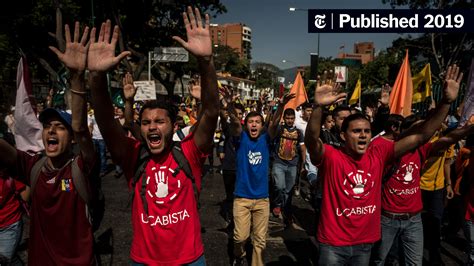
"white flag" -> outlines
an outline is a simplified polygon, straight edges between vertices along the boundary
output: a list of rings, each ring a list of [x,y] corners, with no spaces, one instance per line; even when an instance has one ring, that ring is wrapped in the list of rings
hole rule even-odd
[[[30,101],[30,97],[32,94],[32,87],[29,72],[28,65],[25,59],[22,57],[19,62],[17,72],[17,91],[14,116],[15,120],[15,136],[16,148],[19,150],[37,152],[44,150],[44,146],[42,140],[42,132],[43,128],[42,125],[38,119]]]

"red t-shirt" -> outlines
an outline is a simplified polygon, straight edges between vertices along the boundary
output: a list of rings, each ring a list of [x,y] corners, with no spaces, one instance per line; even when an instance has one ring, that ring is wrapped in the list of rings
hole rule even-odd
[[[173,170],[178,166],[170,152],[159,156],[152,157],[146,166],[144,175],[147,179],[145,198],[147,202],[149,212],[145,213],[140,192],[142,185],[141,177],[134,188],[134,195],[132,207],[132,216],[133,238],[130,255],[133,261],[149,265],[179,265],[189,263],[200,257],[204,251],[201,236],[201,227],[192,182],[184,173],[184,171],[180,171],[176,177],[172,176]],[[184,154],[188,161],[195,179],[199,191],[201,187],[202,164],[207,156],[200,151],[193,140],[193,133],[182,140],[181,146]],[[129,182],[130,187],[137,165],[137,160],[141,142],[128,138],[125,144],[130,152],[130,157],[120,163]]]
[[[358,159],[352,158],[341,150],[328,145],[324,144],[325,151],[320,166],[323,190],[322,206],[318,231],[318,240],[323,243],[335,246],[345,246],[377,242],[380,238],[380,231],[381,179],[384,168],[393,157],[394,144],[389,142],[378,145],[370,145],[365,154]]]
[[[420,172],[424,163],[420,160],[426,160],[433,144],[429,142],[415,150],[404,154],[397,163],[398,167],[392,175],[383,185],[382,200],[382,209],[390,212],[399,213],[416,213],[422,210],[423,208],[420,186]],[[374,140],[372,145],[377,145],[381,142],[393,142],[393,141],[379,137]],[[393,166],[387,166],[386,169],[390,170]]]
[[[86,204],[75,190],[73,184],[71,172],[71,162],[60,170],[48,170],[40,172],[35,188],[31,195],[32,203],[30,213],[31,217],[29,248],[28,252],[29,260],[28,265],[92,265],[94,261],[93,256],[93,237],[91,225],[86,215]],[[18,155],[16,170],[20,179],[26,179],[30,185],[30,172],[35,162],[39,160],[39,156],[31,156],[24,152],[17,150]],[[82,159],[79,155],[78,160],[79,167],[84,170]],[[84,171],[84,176],[88,178],[88,173]]]
[[[21,206],[19,199],[15,196],[15,192],[19,193],[25,189],[25,184],[15,180],[8,181],[9,176],[0,171],[0,228],[3,228],[12,224],[20,220],[23,212]]]

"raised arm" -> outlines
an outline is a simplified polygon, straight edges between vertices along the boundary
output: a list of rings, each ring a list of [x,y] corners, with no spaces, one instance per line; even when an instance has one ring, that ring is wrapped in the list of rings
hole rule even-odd
[[[295,98],[295,93],[290,93],[292,94],[284,94],[281,100],[273,117],[268,126],[268,130],[267,130],[270,137],[270,139],[272,139],[276,137],[278,126],[280,122],[284,109],[285,105],[292,99]]]
[[[466,136],[467,136],[474,133],[474,123],[468,121],[468,123],[462,127],[460,128],[455,129],[446,135],[440,138],[435,142],[434,141],[432,148],[430,149],[434,152],[439,152],[447,150],[450,146],[460,140]]]
[[[337,83],[335,83],[331,80],[321,82],[319,80],[315,90],[315,102],[311,116],[306,129],[305,136],[305,144],[306,148],[309,153],[311,161],[314,165],[318,165],[321,161],[322,157],[324,153],[324,147],[322,141],[319,139],[321,127],[322,112],[322,108],[324,107],[343,100],[346,96],[346,93],[339,93],[340,85]]]
[[[199,11],[196,7],[193,12],[192,8],[188,7],[187,13],[183,12],[183,18],[186,30],[187,38],[187,42],[177,36],[173,36],[173,39],[179,42],[183,47],[197,57],[201,80],[201,95],[202,107],[201,111],[202,115],[196,126],[194,133],[194,140],[199,149],[204,152],[211,152],[213,140],[214,132],[216,128],[219,111],[219,103],[216,74],[212,57],[212,46],[210,34],[209,15],[205,14],[205,25],[202,24],[202,19]]]
[[[90,170],[95,161],[95,153],[91,135],[89,132],[87,121],[87,115],[86,96],[84,75],[86,67],[87,55],[87,41],[89,32],[89,28],[85,27],[81,38],[80,33],[80,27],[79,22],[75,22],[73,38],[72,40],[69,25],[65,24],[65,30],[66,48],[64,53],[60,51],[56,48],[51,46],[49,48],[57,55],[59,60],[67,67],[70,73],[70,89],[72,93],[72,127],[75,140],[79,146],[84,164],[88,166]]]
[[[395,153],[395,158],[398,158],[407,152],[414,149],[427,142],[439,127],[446,117],[448,113],[451,104],[456,98],[458,94],[460,82],[461,82],[463,74],[459,72],[459,67],[455,65],[448,67],[443,92],[443,97],[437,106],[432,116],[419,125],[417,127],[411,134],[404,137],[395,143],[394,151]]]
[[[17,161],[17,150],[11,145],[6,141],[4,139],[0,139],[0,167],[4,167],[9,169],[13,169],[16,165]]]
[[[228,87],[224,87],[223,92],[223,96],[224,96],[221,102],[222,105],[227,108],[229,117],[230,117],[230,123],[229,127],[230,133],[233,136],[238,136],[241,134],[242,130],[242,125],[240,120],[237,115],[234,105],[233,97],[231,91]]]
[[[140,128],[138,124],[134,123],[134,111],[133,109],[134,99],[136,92],[136,88],[133,84],[133,78],[131,74],[127,72],[123,79],[123,92],[125,100],[125,110],[124,112],[125,122],[123,126],[128,129],[129,129],[133,136],[137,139],[141,139]]]
[[[111,29],[111,21],[107,19],[107,23],[102,23],[98,39],[96,36],[96,28],[92,28],[90,36],[90,44],[87,61],[87,67],[90,72],[89,81],[92,97],[92,105],[94,109],[94,114],[102,135],[114,160],[121,161],[128,155],[123,145],[116,145],[125,142],[126,137],[120,124],[114,120],[114,111],[111,98],[108,92],[106,73],[118,64],[124,58],[131,52],[123,52],[119,55],[115,57],[115,50],[119,34],[119,27],[115,26],[112,34]]]

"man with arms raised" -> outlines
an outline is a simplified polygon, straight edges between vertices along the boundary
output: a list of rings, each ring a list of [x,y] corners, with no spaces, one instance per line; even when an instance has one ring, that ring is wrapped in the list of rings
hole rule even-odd
[[[171,152],[173,148],[172,136],[176,121],[177,111],[171,105],[157,101],[151,101],[142,107],[139,118],[141,133],[144,143],[126,137],[120,127],[113,119],[113,111],[111,99],[107,91],[107,81],[105,73],[118,64],[128,51],[116,57],[114,53],[119,31],[117,25],[110,41],[111,29],[110,20],[102,25],[98,40],[92,39],[88,57],[93,104],[97,122],[115,162],[121,166],[133,192],[132,223],[134,234],[130,253],[133,265],[205,265],[204,252],[197,204],[191,179],[185,175],[184,171],[177,171],[178,165]],[[197,58],[201,77],[202,95],[202,116],[192,133],[181,141],[181,149],[190,166],[198,192],[201,186],[202,165],[206,157],[210,153],[219,110],[219,104],[216,75],[212,59],[212,48],[209,30],[209,15],[203,25],[199,10],[188,7],[187,13],[182,13],[187,34],[187,42],[178,37],[172,37]],[[138,159],[141,144],[151,156],[145,163],[144,169],[139,180],[132,186],[133,177],[138,167]]]
[[[381,190],[382,176],[384,169],[390,162],[426,142],[440,125],[446,116],[451,103],[457,98],[459,86],[455,86],[456,82],[457,72],[448,69],[448,80],[444,89],[443,98],[434,114],[422,124],[410,135],[395,142],[382,142],[376,145],[369,145],[371,137],[371,127],[367,117],[361,114],[352,114],[344,120],[341,129],[341,137],[345,142],[345,147],[337,149],[322,143],[319,139],[321,125],[322,107],[344,99],[346,93],[338,93],[338,83],[335,87],[331,81],[322,85],[318,84],[315,94],[315,101],[316,105],[305,135],[305,143],[308,148],[312,162],[320,168],[321,172],[323,195],[320,223],[318,229],[318,240],[320,244],[319,263],[323,265],[330,264],[341,264],[368,265],[373,244],[380,239],[381,231],[380,225],[381,209]]]
[[[70,87],[72,94],[72,116],[64,111],[50,108],[46,109],[40,114],[39,119],[43,125],[42,141],[45,147],[45,157],[32,156],[9,145],[4,140],[0,140],[0,166],[6,166],[10,172],[31,186],[31,197],[32,201],[29,246],[28,251],[29,265],[90,265],[94,264],[92,227],[86,209],[86,202],[80,195],[76,185],[80,178],[88,186],[90,176],[96,160],[92,139],[87,126],[86,95],[84,84],[84,73],[86,68],[87,50],[87,37],[89,30],[86,26],[80,41],[79,23],[76,23],[72,40],[68,25],[65,26],[66,48],[64,53],[53,47],[50,47],[70,72]],[[77,157],[72,153],[72,143],[74,139],[78,145],[80,153]],[[78,167],[83,176],[72,176],[72,167]],[[35,177],[31,176],[33,166],[38,167]]]

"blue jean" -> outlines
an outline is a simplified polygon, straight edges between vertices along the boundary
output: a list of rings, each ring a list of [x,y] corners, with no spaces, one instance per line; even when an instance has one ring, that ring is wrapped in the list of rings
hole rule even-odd
[[[373,244],[363,244],[347,246],[334,246],[322,243],[320,243],[319,256],[318,265],[369,265],[371,251]]]
[[[425,225],[424,227],[426,248],[428,249],[429,253],[429,262],[438,262],[435,260],[440,259],[441,237],[441,227],[444,208],[444,189],[441,189],[432,191],[421,190],[424,212],[422,215],[423,222]]]
[[[106,153],[106,145],[104,140],[98,139],[93,139],[93,141],[96,151],[98,154],[100,161],[100,172],[103,173],[107,172]]]
[[[393,219],[382,215],[381,221],[382,235],[382,239],[376,244],[374,258],[374,263],[377,265],[384,265],[387,256],[394,243],[400,241],[403,251],[405,264],[410,265],[422,265],[423,259],[423,226],[421,218],[421,214],[418,214],[406,220]]]
[[[6,227],[0,228],[0,260],[5,259],[11,261],[15,254],[16,249],[21,240],[22,236],[23,222],[20,218],[20,220]]]
[[[297,172],[297,166],[296,166],[274,162],[273,166],[272,171],[275,187],[275,206],[283,207],[284,212],[287,216],[291,214],[291,203],[293,187],[295,184]]]
[[[199,258],[192,262],[187,264],[182,264],[185,266],[206,266],[206,262],[204,254],[199,257]],[[139,263],[132,260],[130,265],[133,266],[146,266],[146,264]]]
[[[473,221],[469,220],[470,221],[465,221],[464,226],[464,233],[467,240],[469,244],[469,250],[467,250],[468,258],[467,265],[474,265],[474,225]]]

